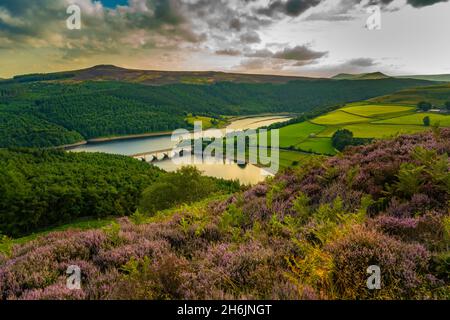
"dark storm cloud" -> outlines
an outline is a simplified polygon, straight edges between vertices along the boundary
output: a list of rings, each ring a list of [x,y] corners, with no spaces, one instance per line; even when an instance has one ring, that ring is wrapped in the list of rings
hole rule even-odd
[[[364,57],[356,58],[347,60],[337,64],[331,65],[322,66],[314,70],[321,74],[335,75],[338,74],[343,73],[356,74],[365,72],[376,71],[381,67],[379,63],[375,60],[371,58]]]
[[[247,57],[258,58],[272,58],[274,55],[275,54],[271,51],[267,49],[260,49],[262,50],[257,50],[246,54]]]
[[[345,65],[353,67],[369,67],[374,66],[378,64],[377,62],[370,58],[357,58],[349,60],[345,63]]]
[[[154,18],[160,21],[167,23],[176,25],[185,21],[181,13],[180,3],[176,0],[153,0],[154,14]]]
[[[325,57],[329,52],[324,52],[316,51],[305,45],[290,48],[286,48],[282,50],[274,52],[267,49],[257,50],[244,55],[249,58],[266,59],[283,61],[285,62],[276,62],[272,61],[272,64],[280,65],[303,66],[311,64],[315,64],[319,59]],[[254,60],[248,60],[249,63]]]
[[[311,8],[316,6],[322,2],[322,0],[289,0],[285,1],[278,0],[274,1],[271,1],[267,7],[259,8],[257,11],[258,13],[272,17],[274,17],[280,14],[288,15],[293,17],[298,16],[303,13],[307,10]]]
[[[448,0],[408,0],[408,3],[412,6],[418,8],[433,5],[440,2],[448,2]]]
[[[215,35],[227,34],[231,31],[237,32],[240,39],[243,43],[258,43],[258,35],[254,31],[267,26],[286,16],[296,17],[300,15],[310,8],[318,6],[323,0],[273,0],[265,7],[258,7],[258,2],[254,0],[238,0],[232,3],[227,1],[217,0],[128,0],[128,6],[122,6],[113,10],[109,8],[101,7],[100,3],[87,0],[80,0],[79,4],[82,8],[84,26],[89,27],[91,32],[80,32],[84,37],[96,38],[96,33],[102,40],[106,34],[114,40],[119,32],[123,33],[130,30],[143,29],[153,32],[157,32],[190,42],[197,42]],[[65,10],[68,4],[61,0],[1,0],[0,5],[0,34],[10,39],[27,37],[44,37],[55,31],[51,28],[56,24],[61,28],[67,16]],[[406,0],[410,5],[417,8],[428,6],[448,0]],[[341,1],[338,5],[344,12],[350,8],[349,3],[358,4],[360,0]],[[394,0],[374,0],[369,3],[387,5]],[[345,20],[349,17],[341,15],[338,19]]]
[[[229,26],[231,30],[232,29],[239,31],[242,29],[242,25],[239,19],[235,18],[234,18],[229,22]]]
[[[65,28],[66,12],[68,2],[61,0],[0,0],[0,38],[2,48],[18,49],[41,48],[59,50],[62,57],[80,57],[88,55],[124,52],[127,48],[149,50],[155,49],[174,50],[187,47],[200,51],[206,48],[210,51],[220,54],[242,52],[242,56],[267,58],[296,61],[300,64],[312,62],[326,55],[326,52],[316,52],[304,46],[285,49],[279,52],[272,52],[268,50],[252,51],[252,45],[261,43],[260,31],[287,17],[300,16],[309,9],[316,7],[326,0],[272,0],[264,8],[257,0],[129,0],[127,5],[112,8],[102,6],[100,1],[82,0],[73,1],[81,7],[82,15],[82,29],[74,32]],[[338,19],[347,19],[346,13],[361,0],[341,0],[337,6],[340,8]],[[447,0],[406,0],[412,7],[420,8]],[[390,4],[393,0],[374,0],[370,3]]]
[[[287,48],[274,54],[273,57],[279,59],[291,60],[300,61],[307,61],[305,62],[316,60],[323,57],[327,55],[328,52],[322,52],[311,50],[308,46],[304,45],[302,46],[298,46],[291,48]]]
[[[225,49],[223,50],[217,50],[215,53],[218,55],[235,56],[240,56],[242,53],[238,50],[229,49]]]
[[[302,14],[309,9],[317,6],[326,0],[272,0],[266,7],[262,7],[256,10],[257,14],[265,15],[274,18],[285,16],[296,17]],[[311,20],[332,20],[336,21],[341,20],[351,20],[350,16],[344,15],[347,11],[358,4],[365,2],[361,0],[355,0],[353,1],[340,1],[336,9],[341,11],[339,16],[334,17],[328,14],[327,19],[323,19],[323,16],[319,13],[308,19]],[[419,8],[433,5],[442,2],[448,2],[448,0],[407,0],[408,4],[416,8]],[[395,0],[372,0],[366,3],[369,5],[378,5],[385,6],[390,4]]]
[[[81,9],[82,29],[77,31],[67,30],[65,22],[68,16],[66,12],[68,5],[64,0],[38,0],[34,1],[22,0],[1,0],[0,5],[0,37],[8,40],[12,49],[23,47],[46,47],[59,50],[63,58],[71,58],[93,54],[115,53],[128,47],[137,48],[173,48],[182,43],[198,43],[204,41],[206,35],[193,29],[184,13],[185,9],[180,0],[131,0],[128,5],[113,9],[103,7],[100,2],[81,0],[77,2]]]
[[[240,38],[241,43],[247,44],[260,43],[261,41],[260,36],[257,34],[259,33],[253,32],[252,31],[241,35]]]
[[[448,0],[407,0],[407,3],[413,7],[418,8],[426,7],[427,6],[431,6],[438,3],[444,2],[448,2]],[[370,3],[368,4],[377,5],[375,4],[382,5],[387,5],[393,2],[395,0],[372,0],[368,2]],[[362,2],[360,1],[355,1],[358,2]]]

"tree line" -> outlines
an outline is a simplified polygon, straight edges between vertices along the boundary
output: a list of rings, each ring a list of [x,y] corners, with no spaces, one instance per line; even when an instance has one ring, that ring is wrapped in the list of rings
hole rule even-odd
[[[191,125],[184,120],[189,113],[215,117],[222,115],[240,115],[287,112],[301,114],[342,103],[361,100],[390,93],[409,87],[428,84],[426,81],[405,79],[366,80],[357,82],[321,80],[300,80],[282,84],[274,84],[218,83],[205,85],[177,84],[156,86],[119,82],[86,82],[76,83],[38,82],[32,80],[40,79],[41,75],[32,75],[24,78],[21,83],[18,78],[13,85],[0,82],[0,147],[22,146],[27,147],[43,147],[75,143],[85,139],[115,135],[125,135],[174,130],[181,127],[189,129]]]

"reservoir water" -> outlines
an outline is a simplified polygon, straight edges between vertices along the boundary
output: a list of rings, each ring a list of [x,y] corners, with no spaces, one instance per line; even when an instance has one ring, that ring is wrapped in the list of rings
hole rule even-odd
[[[150,137],[108,141],[96,143],[91,143],[73,148],[69,151],[76,152],[98,152],[131,156],[136,154],[174,148],[177,141],[171,141],[171,136],[158,136],[156,137]],[[245,184],[254,184],[264,180],[270,174],[256,166],[249,164],[243,167],[235,163],[216,163],[212,164],[200,163],[194,165],[206,175],[226,179],[236,179]],[[226,129],[238,131],[241,130],[254,129],[289,120],[290,118],[282,116],[258,116],[260,117],[243,118],[232,121]],[[166,160],[153,163],[165,171],[174,171],[180,168],[182,165],[174,163],[171,159]]]

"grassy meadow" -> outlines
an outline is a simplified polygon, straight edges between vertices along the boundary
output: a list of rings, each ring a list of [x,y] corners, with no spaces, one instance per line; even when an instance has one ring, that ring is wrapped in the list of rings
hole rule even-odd
[[[336,131],[340,129],[346,129],[352,131],[355,138],[387,138],[402,134],[411,134],[421,132],[431,128],[423,125],[423,120],[426,116],[430,117],[431,126],[437,125],[442,127],[446,127],[450,126],[450,115],[441,114],[429,112],[418,112],[414,105],[386,103],[362,102],[349,104],[339,109],[320,116],[305,122],[290,125],[280,129],[280,147],[295,150],[313,153],[332,155],[337,152],[332,145],[331,138]]]
[[[213,128],[220,128],[224,127],[227,123],[225,120],[221,120],[210,117],[202,116],[198,116],[188,115],[185,119],[185,120],[188,124],[193,125],[197,122],[202,122],[202,126],[203,130],[205,130]]]

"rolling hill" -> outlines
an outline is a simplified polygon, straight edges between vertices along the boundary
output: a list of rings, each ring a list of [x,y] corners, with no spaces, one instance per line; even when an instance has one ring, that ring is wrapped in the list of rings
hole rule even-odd
[[[32,74],[16,76],[9,81],[29,82],[39,80],[49,80],[84,81],[120,81],[145,84],[150,85],[158,85],[177,84],[181,83],[188,84],[211,84],[221,82],[246,83],[285,83],[296,80],[318,80],[315,78],[268,75],[229,73],[209,71],[166,71],[144,70],[128,69],[119,67],[112,65],[98,65],[89,68],[78,70],[45,74]]]
[[[375,72],[371,73],[364,73],[358,74],[340,73],[330,78],[336,80],[358,80],[381,79],[392,78],[403,79],[411,79],[431,81],[438,82],[450,82],[450,74],[426,75],[414,75],[394,76],[390,76],[385,74],[381,72]]]
[[[18,83],[41,81],[67,81],[71,82],[90,81],[119,81],[152,85],[158,85],[177,84],[181,83],[188,84],[211,84],[223,82],[242,83],[267,83],[282,84],[298,80],[323,80],[328,78],[316,78],[297,76],[286,76],[262,74],[254,74],[232,73],[209,71],[169,71],[128,69],[112,65],[97,65],[95,66],[78,70],[51,73],[41,74],[31,74],[17,75],[10,79],[6,79],[0,78],[0,83],[9,83],[20,82]],[[341,73],[329,78],[333,80],[373,80],[393,78],[402,79],[410,79],[440,82],[450,82],[450,74],[389,76],[381,72],[373,72],[371,73],[363,73],[357,74]]]
[[[445,102],[450,101],[450,84],[439,84],[439,85],[411,88],[406,89],[387,95],[371,99],[371,101],[379,103],[391,103],[412,104],[416,104],[421,101],[425,101],[429,102],[438,107],[444,106]]]
[[[45,147],[71,144],[94,138],[171,131],[178,128],[190,128],[190,124],[185,121],[188,114],[218,118],[224,115],[243,115],[286,112],[296,114],[300,114],[350,102],[364,100],[393,93],[405,89],[434,84],[423,80],[386,78],[386,79],[350,81],[256,75],[247,75],[210,72],[195,73],[191,72],[163,72],[131,70],[110,66],[98,66],[87,69],[57,73],[18,76],[0,83],[0,147],[18,146],[25,147]]]
[[[450,74],[440,74],[438,75],[415,75],[399,76],[395,77],[398,78],[404,78],[415,79],[432,81],[445,82],[450,82]]]
[[[143,209],[129,218],[94,220],[58,227],[56,232],[44,231],[36,235],[17,239],[4,238],[0,245],[0,300],[129,299],[141,300],[156,299],[261,299],[265,300],[320,299],[388,299],[392,300],[431,299],[448,300],[450,295],[448,273],[449,200],[448,184],[449,178],[448,161],[450,130],[444,129],[439,136],[429,133],[401,137],[347,150],[340,156],[327,159],[313,159],[304,165],[282,173],[254,187],[223,196],[195,197],[192,203],[179,206],[177,195],[168,184],[151,183],[150,190],[159,190],[160,197],[152,198],[144,191],[142,200],[149,199],[155,203],[168,202],[170,207],[157,213]],[[100,168],[95,180],[89,181],[94,191],[101,190],[94,182],[111,180],[111,173],[123,179],[113,180],[122,190],[133,183],[121,177],[130,175],[135,180],[146,182],[138,173],[144,171],[148,165],[134,160],[116,157]],[[74,185],[65,188],[48,199],[67,209],[88,213],[89,206],[72,206]],[[366,290],[367,266],[374,264],[384,271],[381,290]],[[83,280],[80,291],[67,289],[67,268],[70,264],[80,266]],[[76,181],[73,166],[79,164],[84,177],[82,160],[66,168],[63,161],[54,161],[45,166],[49,172],[57,162],[59,171]],[[10,201],[22,200],[29,208],[34,204],[13,189]],[[118,198],[111,187],[104,191],[112,195],[101,202],[106,208]],[[9,187],[26,188],[21,182],[28,183],[25,176],[22,180],[12,179]],[[83,155],[92,159],[90,169],[97,170],[98,165],[94,160],[103,155]],[[22,167],[36,166],[26,155]],[[88,192],[84,195],[91,204],[98,200]],[[126,169],[125,162],[135,169],[131,173]],[[117,215],[121,213],[113,208],[107,213]],[[9,156],[20,160],[22,155],[17,153]],[[7,169],[13,170],[15,162],[11,162]],[[116,163],[122,164],[117,171]]]
[[[450,127],[450,115],[428,112],[418,112],[414,104],[408,105],[402,104],[365,102],[352,103],[341,108],[308,120],[308,121],[292,124],[284,127],[280,129],[280,147],[292,150],[322,154],[334,155],[336,151],[332,144],[332,137],[335,132],[339,130],[344,129],[351,131],[356,139],[378,139],[389,138],[401,134],[410,134],[429,130],[431,126],[424,126],[423,120],[425,116],[430,118],[431,125],[438,125],[441,127]]]
[[[386,74],[379,72],[375,72],[371,73],[353,74],[342,73],[335,76],[330,79],[337,80],[370,80],[387,79],[392,77],[386,75]]]

